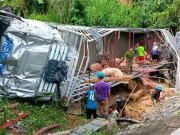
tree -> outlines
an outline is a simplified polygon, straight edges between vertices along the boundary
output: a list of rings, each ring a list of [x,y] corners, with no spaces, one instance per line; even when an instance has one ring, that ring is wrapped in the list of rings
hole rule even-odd
[[[50,0],[50,4],[55,10],[59,16],[60,22],[61,23],[69,23],[69,19],[71,15],[71,11],[73,2],[73,0]],[[66,11],[66,15],[65,13]]]

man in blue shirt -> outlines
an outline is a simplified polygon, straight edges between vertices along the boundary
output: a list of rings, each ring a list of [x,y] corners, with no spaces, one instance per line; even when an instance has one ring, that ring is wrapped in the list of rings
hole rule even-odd
[[[87,102],[86,106],[87,114],[87,119],[91,119],[92,114],[95,120],[96,117],[97,119],[96,108],[97,110],[97,105],[95,101],[94,92],[94,90],[90,89],[92,90],[87,91],[86,96],[87,94]]]

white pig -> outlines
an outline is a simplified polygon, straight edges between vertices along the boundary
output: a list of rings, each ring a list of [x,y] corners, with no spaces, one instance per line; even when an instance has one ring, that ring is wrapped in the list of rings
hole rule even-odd
[[[91,71],[101,71],[102,69],[102,65],[99,63],[93,63],[95,64],[91,64],[89,68],[90,68]]]
[[[106,76],[110,75],[112,79],[113,78],[122,78],[123,77],[123,73],[121,72],[122,71],[117,68],[105,68],[107,69],[103,69],[102,71],[105,76]]]

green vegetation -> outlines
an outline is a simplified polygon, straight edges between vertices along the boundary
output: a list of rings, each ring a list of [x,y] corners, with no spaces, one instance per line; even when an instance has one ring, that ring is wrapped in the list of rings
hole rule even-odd
[[[180,0],[132,0],[132,2],[127,5],[123,5],[117,0],[0,0],[0,7],[8,5],[12,7],[15,14],[22,16],[26,18],[38,20],[42,21],[59,23],[64,24],[80,25],[93,26],[109,26],[126,27],[130,27],[139,28],[137,27],[146,28],[170,28],[176,31],[180,29]]]
[[[64,130],[67,130],[76,127],[76,126],[85,124],[87,122],[84,118],[83,116],[79,116],[67,115],[59,105],[58,103],[54,103],[38,104],[27,102],[19,102],[20,104],[16,107],[12,109],[8,108],[9,105],[16,102],[13,100],[4,99],[0,101],[1,110],[0,113],[0,125],[3,125],[6,121],[7,120],[12,120],[12,121],[20,114],[25,112],[29,112],[28,116],[27,116],[19,121],[24,125],[24,127],[27,132],[28,133],[25,134],[30,135],[35,132],[44,127],[55,124],[60,124],[60,126],[59,128],[55,128],[52,130],[49,131],[52,132],[56,132]],[[0,130],[0,134],[2,135],[7,133],[7,131],[5,130]],[[13,110],[14,110],[15,114],[12,114]]]

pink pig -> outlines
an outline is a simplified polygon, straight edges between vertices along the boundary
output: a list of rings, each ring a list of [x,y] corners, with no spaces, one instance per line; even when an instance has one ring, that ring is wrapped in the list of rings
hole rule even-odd
[[[107,69],[103,69],[102,71],[106,77],[107,76],[110,75],[112,79],[113,78],[122,78],[123,77],[123,73],[121,72],[122,71],[117,68],[105,68]]]
[[[90,68],[91,71],[101,71],[102,69],[102,67],[100,63],[93,63],[95,64],[91,64],[89,68]]]

